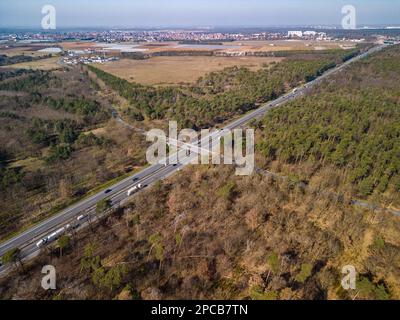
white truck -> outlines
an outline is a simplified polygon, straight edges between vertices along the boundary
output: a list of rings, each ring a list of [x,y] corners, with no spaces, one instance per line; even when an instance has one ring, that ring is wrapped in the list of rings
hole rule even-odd
[[[46,244],[52,242],[56,240],[67,231],[72,227],[70,226],[72,225],[68,224],[67,225],[55,231],[46,237],[37,242],[36,245],[39,249],[40,248]]]
[[[137,192],[141,189],[142,189],[142,185],[141,184],[137,184],[139,185],[135,186],[132,188],[128,190],[127,195],[128,197]]]
[[[80,221],[84,220],[87,216],[86,214],[81,214],[83,215],[79,215],[76,220],[80,222]]]
[[[48,238],[44,238],[42,239],[36,243],[36,245],[39,249],[40,248],[46,244],[48,240],[46,239]]]

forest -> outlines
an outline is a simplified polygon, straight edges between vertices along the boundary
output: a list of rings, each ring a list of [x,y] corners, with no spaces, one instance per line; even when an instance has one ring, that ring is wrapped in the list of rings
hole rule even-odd
[[[50,54],[49,55],[45,55],[38,57],[34,57],[23,55],[8,56],[6,55],[0,55],[0,66],[4,66],[14,64],[25,62],[29,62],[42,59],[49,58],[53,56]]]
[[[92,66],[88,66],[89,70],[93,72],[110,87],[130,102],[131,110],[127,110],[127,115],[132,115],[136,119],[175,119],[181,127],[198,129],[210,127],[253,109],[263,103],[275,98],[284,92],[302,83],[312,80],[322,73],[347,59],[350,54],[355,54],[358,49],[351,52],[340,50],[330,50],[311,54],[291,55],[283,62],[275,64],[270,68],[266,67],[258,71],[251,71],[246,68],[233,67],[220,72],[214,72],[200,79],[197,83],[190,87],[158,87],[146,86],[126,81]]]
[[[367,197],[371,195],[388,195],[394,205],[399,205],[400,179],[400,111],[399,106],[400,78],[400,47],[392,47],[377,55],[357,63],[347,70],[345,76],[337,75],[304,97],[272,111],[259,124],[261,135],[258,149],[269,163],[275,161],[296,166],[306,164],[314,166],[315,170],[332,165],[343,172],[345,177],[342,183],[353,187],[352,193],[360,197]]]
[[[1,69],[0,75],[0,235],[3,237],[53,214],[81,198],[93,189],[125,174],[144,162],[142,143],[141,139],[113,122],[110,109],[111,101],[102,97],[87,75],[80,68],[66,70],[52,71],[9,69]],[[140,148],[134,149],[132,143]]]
[[[13,275],[0,281],[0,298],[5,299],[168,299],[223,299],[286,300],[310,299],[381,300],[400,298],[399,219],[390,214],[359,209],[346,203],[339,203],[320,194],[302,190],[293,185],[257,174],[244,177],[235,177],[233,168],[226,166],[193,166],[137,195],[126,205],[80,233],[73,233],[60,239],[51,248],[43,251],[37,260],[21,265],[14,259]],[[42,265],[53,264],[57,271],[57,290],[38,290]],[[342,267],[351,264],[357,269],[357,290],[346,291],[341,287]]]
[[[4,81],[0,82],[0,90],[21,91],[29,92],[30,93],[34,93],[41,89],[49,87],[52,77],[51,73],[47,71],[35,70],[36,71],[30,70],[32,71],[21,71],[9,72],[5,71],[2,77]],[[20,77],[14,77],[18,75]]]

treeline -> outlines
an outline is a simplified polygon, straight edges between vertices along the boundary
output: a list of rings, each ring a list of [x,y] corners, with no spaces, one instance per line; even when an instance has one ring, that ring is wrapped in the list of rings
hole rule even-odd
[[[5,151],[7,150],[0,149],[0,191],[4,191],[10,186],[20,181],[20,180],[22,176],[20,170],[13,168],[7,168],[7,163],[9,160],[11,156]]]
[[[147,118],[152,119],[174,119],[183,127],[200,128],[213,126],[226,120],[235,115],[242,114],[257,107],[259,103],[265,102],[275,98],[287,90],[302,83],[313,79],[328,69],[334,67],[339,59],[343,59],[349,52],[339,51],[324,53],[316,53],[303,59],[289,59],[275,65],[271,68],[265,68],[254,72],[244,68],[228,68],[220,72],[214,72],[203,78],[190,88],[182,87],[153,87],[132,83],[91,66],[87,67],[113,89],[130,102],[132,108],[126,112],[132,114],[135,119]]]
[[[173,51],[168,50],[166,51],[161,51],[153,53],[152,56],[156,57],[159,56],[213,56],[214,54],[214,52],[209,50],[179,50]]]
[[[120,55],[123,59],[124,58],[135,60],[145,60],[150,58],[150,55],[148,54],[144,54],[141,52],[121,52]]]
[[[0,55],[0,66],[10,65],[12,64],[25,62],[29,62],[33,61],[33,57],[29,56],[22,55],[12,56],[10,57],[6,55]]]
[[[0,191],[4,192],[11,186],[13,186],[21,181],[22,177],[23,174],[22,174],[21,170],[14,168],[6,168],[0,167]]]
[[[150,54],[146,53],[147,54],[140,52],[134,52],[122,53],[120,54],[122,58],[126,58],[136,60],[144,60],[149,59],[152,57],[158,57],[169,56],[167,57],[176,56],[213,56],[216,54],[212,51],[206,50],[193,50],[187,49],[189,50],[161,51],[155,52]]]
[[[235,40],[231,39],[212,39],[210,40],[187,40],[179,41],[179,44],[200,45],[223,45],[225,41],[226,42],[232,42]]]
[[[40,88],[48,88],[50,81],[53,77],[50,72],[46,71],[37,70],[26,73],[21,71],[18,71],[14,74],[12,73],[5,76],[7,78],[10,76],[15,76],[24,75],[15,79],[10,79],[6,81],[2,81],[0,84],[0,90],[21,91],[32,92],[36,91]]]
[[[70,113],[79,115],[84,116],[84,122],[89,124],[104,121],[110,118],[110,114],[104,109],[98,101],[92,99],[88,99],[82,96],[68,99],[63,97],[59,98],[55,98],[48,96],[43,98],[43,103],[52,108],[56,110],[63,110]]]
[[[346,172],[348,183],[352,184],[359,196],[368,196],[375,192],[382,194],[387,191],[394,194],[400,191],[400,111],[398,102],[400,74],[400,49],[395,47],[354,65],[345,77],[338,76],[333,80],[326,82],[312,95],[293,102],[288,105],[270,112],[262,122],[263,138],[258,148],[268,160],[279,160],[286,163],[303,163],[308,161],[322,165],[333,165]]]
[[[355,56],[368,48],[369,47],[363,46],[357,46],[356,48],[348,50],[338,49],[330,49],[321,51],[318,53],[320,56],[324,56],[334,58],[337,63],[346,60],[348,56]],[[271,52],[272,56],[279,57],[296,57],[306,55],[314,55],[316,51],[310,50],[311,51],[299,50],[292,51],[283,51]]]
[[[19,63],[28,62],[52,57],[52,55],[50,53],[49,55],[45,55],[40,57],[35,57],[23,55],[10,56],[4,55],[0,55],[0,66],[10,65]]]
[[[110,143],[107,139],[98,137],[91,133],[88,134],[83,132],[84,126],[73,120],[67,119],[50,121],[37,118],[34,118],[30,127],[26,130],[26,134],[30,137],[32,143],[42,147],[50,147],[50,152],[45,160],[49,163],[53,163],[60,160],[67,160],[75,149],[94,146],[101,147],[107,147]]]
[[[132,83],[89,65],[88,68],[113,89],[117,91],[120,95],[128,100],[137,111],[139,113],[151,119],[161,119],[165,117],[167,109],[170,106],[179,98],[183,98],[183,95],[178,88],[158,88]]]
[[[344,49],[329,49],[317,52],[313,50],[293,50],[271,51],[265,51],[245,52],[241,53],[245,56],[260,57],[273,57],[290,58],[292,57],[296,59],[302,56],[314,56],[317,54],[320,56],[331,56],[329,57],[335,56],[338,58],[335,62],[346,61],[346,56],[354,56],[366,50],[371,47],[368,45],[357,45],[357,47],[353,49],[346,50],[347,54],[344,54]],[[214,52],[214,55],[219,56],[231,56],[231,53],[221,52]]]
[[[0,81],[2,81],[11,78],[20,76],[27,73],[33,73],[34,71],[26,69],[2,69],[4,70],[0,70]]]
[[[0,118],[5,118],[17,120],[17,119],[21,119],[23,117],[21,116],[11,112],[5,111],[1,111],[0,114]]]
[[[81,127],[76,121],[68,119],[56,120],[52,121],[48,120],[44,120],[39,118],[34,118],[30,127],[25,131],[31,139],[33,143],[42,145],[43,146],[49,146],[56,143],[72,143],[76,140],[77,136],[77,131],[81,129]]]
[[[5,164],[8,158],[8,156],[6,152],[7,151],[5,151],[1,149],[0,150],[0,167],[6,166],[5,165]]]

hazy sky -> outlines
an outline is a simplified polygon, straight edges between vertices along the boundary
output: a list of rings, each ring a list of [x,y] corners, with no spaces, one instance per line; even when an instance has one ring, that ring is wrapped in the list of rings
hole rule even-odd
[[[332,24],[339,25],[342,18],[341,9],[344,4],[353,4],[357,9],[358,24],[400,24],[400,0],[43,0],[0,0],[0,27],[15,26],[40,27],[42,17],[41,8],[46,4],[54,5],[57,11],[57,27],[84,26],[88,27],[101,26],[123,26],[127,27],[142,26],[249,26]]]

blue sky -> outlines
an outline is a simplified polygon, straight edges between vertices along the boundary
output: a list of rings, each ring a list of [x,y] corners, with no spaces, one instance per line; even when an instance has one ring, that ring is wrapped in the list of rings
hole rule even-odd
[[[400,0],[112,0],[0,0],[0,27],[20,26],[39,27],[42,19],[41,9],[44,4],[53,4],[57,11],[57,27],[66,27],[83,26],[87,27],[104,26],[123,26],[127,27],[142,26],[253,26],[333,24],[339,25],[342,18],[341,9],[344,4],[353,4],[357,9],[358,24],[400,24]]]

